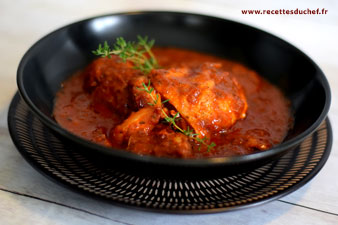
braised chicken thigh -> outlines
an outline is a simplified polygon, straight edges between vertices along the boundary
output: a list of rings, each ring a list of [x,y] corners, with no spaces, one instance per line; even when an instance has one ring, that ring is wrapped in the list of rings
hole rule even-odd
[[[213,133],[223,133],[238,120],[246,117],[247,103],[243,90],[234,77],[227,72],[220,69],[222,65],[215,63],[205,63],[196,68],[190,68],[186,67],[166,69],[154,70],[150,75],[152,83],[157,91],[164,97],[171,100],[169,101],[175,108],[200,136],[210,138]]]

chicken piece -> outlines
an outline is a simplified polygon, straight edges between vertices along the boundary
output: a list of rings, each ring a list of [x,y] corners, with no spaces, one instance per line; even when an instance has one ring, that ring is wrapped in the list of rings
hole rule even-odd
[[[112,142],[116,142],[118,145],[122,145],[125,143],[127,143],[131,135],[135,134],[135,133],[139,134],[140,133],[147,135],[149,134],[149,133],[155,126],[159,121],[160,117],[160,109],[156,107],[145,107],[147,108],[143,108],[136,112],[131,113],[131,114],[127,119],[123,121],[123,123],[115,127],[111,132],[110,137],[112,140]]]
[[[130,92],[129,94],[128,82],[133,78],[141,75],[141,73],[133,68],[132,64],[128,62],[122,64],[120,59],[116,56],[112,56],[112,58],[101,58],[97,59],[86,68],[85,72],[85,76],[84,89],[89,92],[93,95],[93,100],[92,104],[94,108],[98,110],[102,108],[108,107],[109,109],[114,111],[121,115],[124,118],[130,114],[132,102]]]
[[[268,149],[272,147],[273,145],[279,143],[271,141],[270,133],[265,130],[256,128],[255,129],[251,129],[244,131],[243,129],[239,129],[231,130],[230,132],[223,136],[224,144],[217,149],[225,156],[236,155],[245,155],[254,153],[258,150],[263,151]]]
[[[152,85],[149,84],[149,79],[145,76],[134,77],[130,82],[131,90],[134,100],[137,109],[149,106],[154,104],[154,101],[156,101],[156,105],[157,107],[161,107],[161,96],[153,89]],[[143,90],[146,88],[144,86],[145,84],[148,91],[152,90],[153,91],[149,94],[147,91]]]
[[[154,155],[162,157],[171,157],[184,158],[188,158],[192,156],[192,152],[193,150],[191,145],[187,136],[181,133],[174,132],[169,128],[167,129],[163,129],[156,133],[156,139],[157,137],[159,143],[153,148]]]
[[[153,130],[150,135],[146,135],[143,133],[135,133],[131,136],[128,143],[127,150],[131,151],[138,154],[145,155],[154,155],[160,157],[183,158],[188,158],[192,157],[193,150],[188,137],[181,133],[177,133],[167,127],[161,125],[157,125],[159,126]]]
[[[194,129],[200,136],[210,138],[212,134],[223,133],[239,119],[243,119],[246,115],[247,105],[246,99],[243,90],[236,80],[227,72],[221,70],[221,64],[206,63],[195,69],[189,69],[184,67],[180,68],[153,70],[150,76],[152,83],[157,91],[166,98],[170,99],[170,103],[179,111],[182,116]]]
[[[104,127],[98,127],[92,132],[93,136],[91,140],[92,141],[96,143],[98,143],[107,147],[111,147],[111,144],[107,136],[107,129]]]
[[[248,130],[245,134],[246,140],[244,143],[244,144],[246,147],[247,148],[262,150],[266,150],[272,147],[273,145],[273,143],[269,140],[270,134],[270,133],[265,130],[261,129],[251,129],[253,130]]]

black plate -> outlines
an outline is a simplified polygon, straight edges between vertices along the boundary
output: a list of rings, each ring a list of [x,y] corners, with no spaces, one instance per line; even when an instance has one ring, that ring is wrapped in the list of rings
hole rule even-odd
[[[17,93],[11,104],[8,115],[8,124],[11,136],[17,148],[27,161],[40,172],[58,183],[77,191],[116,203],[159,211],[186,213],[204,213],[233,210],[261,204],[281,197],[298,189],[316,175],[325,163],[331,151],[332,139],[332,131],[328,118],[324,121],[317,131],[307,138],[294,150],[289,152],[279,159],[264,166],[248,172],[229,176],[222,176],[210,178],[194,178],[190,179],[174,178],[164,178],[144,175],[136,175],[110,167],[106,167],[92,158],[73,149],[72,143],[57,135],[42,123],[27,107]]]
[[[127,165],[126,169],[131,165],[138,170],[173,172],[184,176],[218,174],[231,173],[255,168],[277,158],[296,147],[306,137],[316,130],[326,117],[330,103],[330,90],[329,85],[322,71],[308,56],[290,44],[273,35],[250,26],[236,22],[214,17],[189,13],[167,12],[130,12],[94,17],[65,26],[45,36],[30,48],[22,59],[19,66],[17,76],[19,91],[23,99],[44,124],[61,135],[87,148],[95,154],[108,159],[113,163],[119,163],[123,166]],[[150,156],[142,156],[126,151],[117,149],[113,151],[109,148],[96,144],[75,135],[61,127],[53,118],[53,102],[56,92],[60,89],[61,83],[75,71],[83,68],[96,57],[90,52],[99,44],[106,40],[113,42],[116,37],[122,36],[129,40],[134,40],[138,34],[156,39],[156,45],[181,47],[220,56],[228,59],[237,61],[256,71],[265,78],[280,88],[290,100],[294,114],[294,126],[282,143],[270,149],[253,154],[240,156],[199,159],[178,159]]]

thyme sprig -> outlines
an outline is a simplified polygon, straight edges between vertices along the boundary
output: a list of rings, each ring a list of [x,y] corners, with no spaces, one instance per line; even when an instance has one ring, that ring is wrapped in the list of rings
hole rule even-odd
[[[117,55],[125,62],[128,60],[134,63],[134,69],[140,70],[142,72],[146,74],[150,72],[151,70],[159,67],[156,59],[154,55],[151,50],[155,42],[154,40],[148,40],[147,36],[143,37],[138,35],[137,37],[138,41],[136,42],[126,42],[123,37],[118,37],[115,44],[110,47],[106,40],[103,44],[99,44],[98,48],[91,52],[98,56],[111,58],[111,55]]]
[[[151,50],[155,42],[154,40],[148,40],[147,36],[144,37],[137,35],[138,42],[126,42],[123,37],[118,37],[115,44],[110,47],[106,40],[103,44],[99,44],[98,48],[91,52],[98,56],[111,58],[112,55],[116,55],[120,57],[123,62],[130,61],[134,64],[134,69],[139,70],[143,73],[147,74],[153,69],[159,68],[158,63],[154,55]],[[207,147],[207,151],[209,151],[217,145],[213,142],[210,144],[207,143],[207,137],[199,138],[197,133],[194,133],[194,130],[189,127],[185,130],[178,126],[176,122],[180,119],[180,113],[178,112],[172,117],[168,116],[168,115],[164,110],[162,106],[165,103],[171,101],[168,99],[161,102],[161,111],[164,117],[165,121],[170,124],[180,132],[192,139],[193,139],[200,143],[199,150],[203,144]],[[154,98],[153,94],[154,88],[150,86],[151,84],[149,79],[148,85],[142,83],[143,88],[137,88],[140,90],[144,91],[150,95],[153,101],[147,105],[153,106],[157,105],[160,98],[159,94],[156,94]]]
[[[189,126],[188,125],[187,130],[185,130],[178,126],[176,122],[180,119],[180,113],[178,112],[172,117],[168,116],[168,115],[163,108],[164,107],[161,107],[161,111],[164,117],[164,120],[170,124],[174,127],[179,131],[190,138],[195,140],[201,144],[207,146],[207,150],[208,152],[217,145],[213,142],[212,141],[209,145],[207,142],[207,137],[199,138],[197,133],[194,133],[192,129],[191,130]],[[154,106],[158,104],[159,94],[155,94],[156,98],[151,94],[154,90],[154,88],[149,86],[151,85],[150,80],[149,81],[147,86],[145,83],[142,83],[143,88],[137,88],[138,90],[143,91],[144,91],[150,95],[153,101],[152,103],[147,103],[151,106]],[[168,99],[166,100],[161,102],[161,105],[165,103],[171,101]],[[201,145],[200,145],[198,149],[199,150],[201,149]]]

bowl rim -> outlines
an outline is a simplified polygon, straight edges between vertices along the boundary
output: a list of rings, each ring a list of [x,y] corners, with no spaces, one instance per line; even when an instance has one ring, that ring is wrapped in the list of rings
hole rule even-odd
[[[330,107],[331,99],[331,93],[329,84],[323,72],[313,60],[303,52],[293,45],[286,41],[270,33],[252,26],[236,21],[214,16],[197,13],[170,11],[130,11],[126,12],[110,13],[87,18],[68,24],[48,33],[38,40],[26,51],[19,64],[17,71],[17,83],[19,92],[21,97],[31,110],[44,124],[64,137],[79,144],[80,145],[90,149],[94,149],[104,154],[120,158],[124,158],[133,161],[149,163],[165,165],[171,165],[195,167],[201,167],[227,165],[236,165],[259,159],[267,158],[271,156],[279,154],[297,145],[316,130],[326,117]],[[40,43],[52,36],[56,33],[75,25],[88,22],[97,19],[108,17],[135,15],[149,15],[151,14],[167,14],[185,16],[195,16],[210,19],[224,21],[237,24],[264,34],[285,43],[307,60],[317,69],[319,76],[317,76],[319,83],[323,86],[325,93],[325,103],[321,113],[317,119],[313,124],[300,134],[265,151],[254,153],[247,155],[219,157],[215,158],[195,159],[169,158],[146,155],[140,155],[119,149],[102,146],[76,135],[61,127],[56,121],[51,119],[41,112],[29,97],[25,89],[23,79],[25,66],[30,57],[36,52]]]

